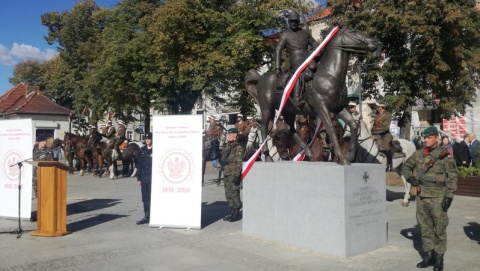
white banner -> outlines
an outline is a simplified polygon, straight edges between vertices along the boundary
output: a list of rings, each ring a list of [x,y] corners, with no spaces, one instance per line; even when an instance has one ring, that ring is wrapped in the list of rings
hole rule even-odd
[[[21,163],[21,168],[18,163],[32,157],[33,153],[33,144],[32,123],[31,119],[18,119],[14,120],[0,120],[0,157],[1,161],[0,178],[0,217],[9,217],[18,218],[19,188],[19,181],[21,181],[21,217],[26,219],[30,218],[31,214],[32,184],[32,170],[33,166],[26,163]]]
[[[153,147],[152,180],[150,226],[155,227],[188,228],[201,228],[202,173],[202,138],[203,132],[201,115],[178,115],[174,116],[153,116]]]

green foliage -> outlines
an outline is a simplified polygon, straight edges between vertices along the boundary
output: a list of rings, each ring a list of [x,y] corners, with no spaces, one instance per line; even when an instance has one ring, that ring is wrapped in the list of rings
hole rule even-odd
[[[28,85],[33,85],[38,86],[41,88],[43,87],[42,70],[41,65],[38,61],[30,60],[25,61],[17,64],[14,69],[13,73],[13,77],[9,78],[9,82],[13,85],[16,85],[20,83],[24,83]]]
[[[387,60],[380,71],[372,71],[383,78],[389,109],[398,112],[403,112],[409,106],[415,104],[417,98],[423,99],[426,105],[435,105],[435,100],[439,101],[438,110],[443,118],[448,118],[453,113],[465,113],[465,107],[475,100],[475,87],[479,87],[478,74],[480,67],[480,12],[476,10],[474,0],[455,1],[439,0],[411,1],[404,0],[392,1],[373,0],[369,1],[356,1],[333,0],[329,1],[333,9],[335,19],[379,38],[383,44]],[[375,96],[375,89],[367,89],[367,94]],[[368,80],[376,80],[373,76]]]
[[[50,44],[58,43],[59,57],[45,65],[48,69],[45,91],[72,106],[78,111],[87,106],[94,110],[96,120],[102,118],[105,111],[113,111],[115,117],[128,121],[133,119],[132,114],[141,112],[147,117],[146,128],[151,108],[172,114],[188,114],[202,93],[221,103],[228,95],[234,98],[231,106],[239,107],[245,114],[253,111],[253,103],[244,90],[243,80],[246,71],[270,63],[275,45],[264,41],[264,30],[281,29],[286,26],[282,12],[292,8],[298,11],[297,2],[302,2],[305,14],[314,6],[310,1],[270,0],[261,1],[251,0],[173,0],[169,1],[151,0],[120,0],[117,6],[110,10],[98,8],[93,0],[85,0],[75,4],[71,11],[51,12],[42,15],[42,24],[48,28],[48,36],[44,38]]]
[[[459,167],[458,172],[459,170],[458,175],[462,177],[471,176],[480,176],[480,169],[476,167],[472,166],[468,167]]]

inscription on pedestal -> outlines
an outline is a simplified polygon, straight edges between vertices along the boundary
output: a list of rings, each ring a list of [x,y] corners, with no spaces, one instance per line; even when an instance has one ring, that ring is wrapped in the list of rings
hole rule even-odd
[[[351,202],[347,205],[351,210],[352,214],[348,218],[353,224],[357,226],[369,224],[378,222],[378,216],[382,214],[382,210],[378,210],[376,205],[384,202],[384,200],[379,190],[372,186],[367,184],[365,184],[355,189],[351,194]]]

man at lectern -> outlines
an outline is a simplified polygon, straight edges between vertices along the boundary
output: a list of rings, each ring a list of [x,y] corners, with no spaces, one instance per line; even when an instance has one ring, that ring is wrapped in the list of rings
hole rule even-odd
[[[47,141],[45,136],[38,136],[36,139],[36,143],[34,148],[33,151],[33,160],[36,161],[53,161],[53,156],[52,152],[49,152],[47,147],[46,146]],[[37,169],[35,166],[33,169],[32,184],[35,197],[37,197]]]
[[[152,165],[152,153],[153,149],[152,140],[152,132],[145,133],[145,145],[138,151],[137,176],[137,181],[141,188],[142,200],[144,207],[144,212],[145,216],[140,220],[135,223],[138,225],[149,223],[150,215],[151,191]]]

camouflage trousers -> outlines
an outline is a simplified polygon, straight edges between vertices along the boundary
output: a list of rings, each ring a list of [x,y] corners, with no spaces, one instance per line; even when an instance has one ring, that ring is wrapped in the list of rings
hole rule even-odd
[[[443,197],[430,198],[418,196],[416,200],[416,217],[421,231],[422,245],[424,252],[434,250],[438,253],[442,254],[445,253],[447,244],[447,237],[446,228],[449,222],[447,212],[443,212],[442,205]]]
[[[35,196],[36,199],[37,197],[37,182],[38,176],[37,178],[38,173],[37,172],[37,168],[35,167],[33,168],[32,177],[32,186],[33,192]]]
[[[240,191],[241,186],[236,186],[234,183],[234,175],[225,175],[224,180],[224,184],[226,199],[230,208],[240,208],[241,206]]]

